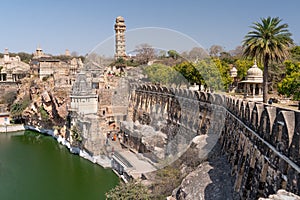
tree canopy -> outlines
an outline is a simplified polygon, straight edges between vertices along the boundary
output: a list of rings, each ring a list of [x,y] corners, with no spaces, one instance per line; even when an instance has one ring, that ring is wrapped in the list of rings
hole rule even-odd
[[[277,17],[274,18],[270,17],[262,18],[260,22],[254,22],[252,26],[249,26],[253,29],[245,36],[243,43],[244,51],[244,56],[257,59],[262,62],[264,66],[263,81],[263,101],[266,103],[268,99],[268,69],[270,62],[274,61],[276,62],[280,62],[287,58],[289,51],[288,52],[289,47],[293,44],[293,40],[291,38],[291,34],[288,29],[288,23],[281,24],[282,20]]]
[[[288,97],[293,97],[294,100],[300,100],[300,62],[298,62],[296,63],[288,60],[284,62],[286,69],[286,75],[281,82],[278,83],[278,93],[284,95],[285,95]]]

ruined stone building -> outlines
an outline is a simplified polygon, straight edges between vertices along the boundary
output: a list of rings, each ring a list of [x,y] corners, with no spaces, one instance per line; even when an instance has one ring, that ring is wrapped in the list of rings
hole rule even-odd
[[[10,57],[7,47],[4,52],[3,58],[0,58],[0,82],[16,82],[25,77],[29,75],[30,71],[30,66],[26,63],[22,62],[19,56],[14,57]]]
[[[72,111],[76,111],[77,114],[97,114],[98,108],[98,98],[96,94],[92,92],[91,82],[90,84],[87,80],[86,72],[82,72],[77,75],[77,78],[73,86],[72,92],[70,97],[71,99],[71,109]]]
[[[75,75],[82,69],[83,65],[83,64],[80,58],[73,58],[66,61],[63,61],[52,56],[45,54],[44,54],[43,50],[39,47],[38,47],[31,62],[31,74],[39,76],[40,79],[46,78],[50,76],[55,76],[55,79],[56,85],[72,85],[73,82],[74,84],[75,79]]]
[[[115,31],[115,59],[122,58],[126,58],[125,40],[125,35],[126,27],[124,18],[122,16],[118,16],[116,19],[116,22],[114,27]]]

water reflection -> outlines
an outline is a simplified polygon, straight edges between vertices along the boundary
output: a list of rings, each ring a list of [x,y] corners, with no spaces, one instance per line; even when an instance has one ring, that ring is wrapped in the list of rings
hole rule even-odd
[[[105,169],[77,156],[72,154],[63,146],[57,143],[52,137],[41,135],[37,133],[29,131],[9,134],[0,134],[0,199],[31,199],[29,200],[41,199],[105,199],[104,193],[116,185],[119,181],[118,177],[109,169]]]

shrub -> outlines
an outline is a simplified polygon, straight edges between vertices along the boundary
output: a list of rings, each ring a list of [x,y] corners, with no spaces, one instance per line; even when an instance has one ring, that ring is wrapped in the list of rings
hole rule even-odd
[[[39,108],[39,112],[41,116],[42,121],[44,121],[44,122],[49,120],[49,115],[46,110],[45,110],[43,106],[42,106]]]
[[[131,181],[127,183],[122,183],[109,191],[110,192],[106,193],[106,199],[109,200],[125,200],[129,199],[139,200],[151,200],[150,195],[147,188],[144,186],[139,182],[133,181]]]
[[[13,103],[10,109],[11,115],[14,117],[21,116],[24,110],[30,105],[31,101],[29,95],[25,96],[23,96],[25,97],[21,100],[17,102]]]

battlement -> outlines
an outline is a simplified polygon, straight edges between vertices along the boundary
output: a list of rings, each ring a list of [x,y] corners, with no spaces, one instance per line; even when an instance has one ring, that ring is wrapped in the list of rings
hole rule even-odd
[[[247,101],[230,96],[214,93],[208,93],[200,91],[193,91],[186,89],[169,88],[154,85],[138,84],[131,84],[130,100],[132,105],[131,113],[133,121],[140,120],[140,123],[151,124],[151,115],[148,120],[141,120],[140,114],[146,116],[152,113],[160,113],[173,127],[169,126],[174,132],[174,127],[180,127],[185,129],[181,132],[187,141],[200,134],[219,134],[219,140],[222,145],[222,151],[228,156],[228,160],[232,167],[232,173],[235,177],[235,190],[239,192],[242,198],[251,199],[256,199],[259,197],[266,197],[280,189],[284,189],[299,195],[300,191],[300,127],[300,112],[281,108],[262,103]]]

